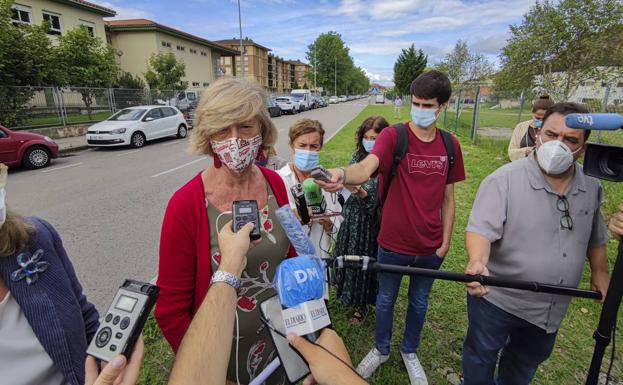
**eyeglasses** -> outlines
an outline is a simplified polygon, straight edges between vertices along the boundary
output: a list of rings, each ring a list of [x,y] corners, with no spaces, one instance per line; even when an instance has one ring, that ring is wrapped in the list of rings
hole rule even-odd
[[[569,203],[566,197],[564,196],[558,196],[558,199],[556,205],[557,208],[563,215],[560,220],[560,225],[563,230],[572,230],[573,226],[573,221],[569,211]]]

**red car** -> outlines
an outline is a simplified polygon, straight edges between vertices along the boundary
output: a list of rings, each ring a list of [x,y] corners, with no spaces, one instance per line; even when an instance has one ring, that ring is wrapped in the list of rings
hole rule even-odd
[[[21,165],[26,168],[31,169],[36,169],[45,167],[49,165],[50,161],[58,156],[59,148],[57,144],[49,137],[34,133],[12,131],[0,125],[0,163],[3,163],[10,167],[17,167]]]

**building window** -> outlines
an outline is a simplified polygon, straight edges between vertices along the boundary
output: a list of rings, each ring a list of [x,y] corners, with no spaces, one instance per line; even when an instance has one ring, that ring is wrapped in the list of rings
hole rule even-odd
[[[203,87],[208,87],[209,85],[209,83],[208,82],[204,82],[203,85]]]
[[[199,87],[200,83],[198,82],[192,82],[192,86],[195,87]]]
[[[79,20],[80,24],[86,28],[88,32],[91,37],[95,37],[95,23],[88,21],[83,20]]]
[[[12,8],[11,20],[14,25],[23,24],[30,24],[32,20],[31,14],[31,8],[15,4]]]
[[[201,56],[203,56],[207,57],[208,56],[207,52],[203,51],[201,51]]]
[[[44,21],[46,21],[50,23],[50,28],[47,33],[51,35],[61,35],[61,19],[60,15],[47,12],[43,11],[43,17]]]
[[[185,51],[185,47],[180,45],[177,45],[176,48],[178,51]]]
[[[171,43],[166,41],[162,41],[161,43],[163,47],[167,48],[171,48]]]
[[[195,49],[190,48],[190,53],[195,54],[197,54],[197,50]]]

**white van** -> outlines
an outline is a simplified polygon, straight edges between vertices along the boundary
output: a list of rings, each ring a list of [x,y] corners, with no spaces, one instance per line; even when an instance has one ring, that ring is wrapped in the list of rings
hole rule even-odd
[[[310,90],[306,89],[296,89],[292,90],[290,96],[298,101],[300,105],[299,111],[302,111],[311,109],[313,105],[313,100],[312,95]]]
[[[375,104],[384,104],[385,102],[385,98],[384,94],[380,93],[382,94],[377,94],[375,97]]]

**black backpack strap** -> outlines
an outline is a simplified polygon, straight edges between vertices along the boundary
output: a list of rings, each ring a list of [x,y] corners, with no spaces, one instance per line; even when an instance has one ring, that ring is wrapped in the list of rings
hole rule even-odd
[[[383,201],[387,198],[392,180],[397,173],[399,164],[405,156],[407,151],[408,145],[408,136],[407,127],[403,123],[399,123],[394,126],[396,129],[397,134],[396,145],[394,149],[394,155],[390,173],[385,184],[384,194],[385,193]]]
[[[449,166],[447,176],[447,181],[449,180],[453,167],[455,163],[455,148],[453,139],[452,134],[446,131],[439,129],[445,146],[449,162]]]

